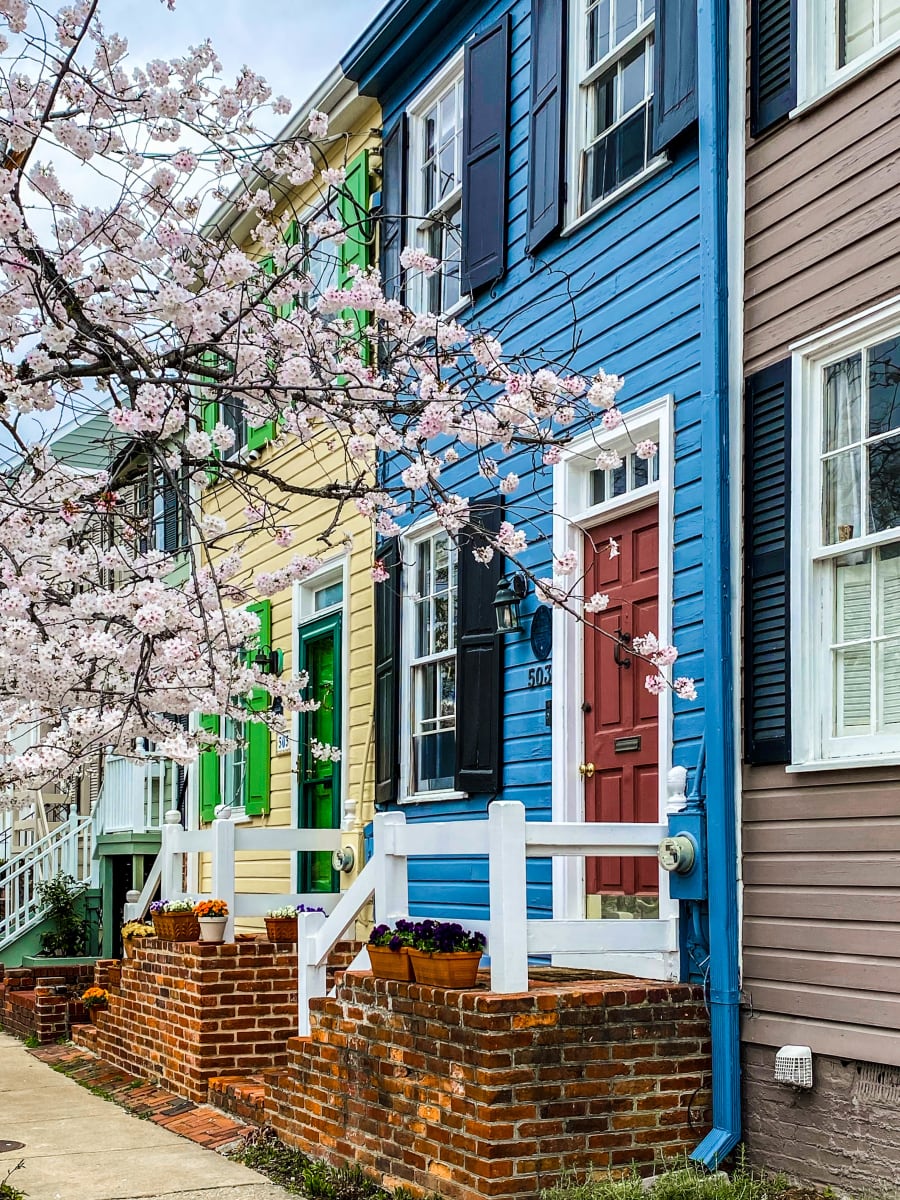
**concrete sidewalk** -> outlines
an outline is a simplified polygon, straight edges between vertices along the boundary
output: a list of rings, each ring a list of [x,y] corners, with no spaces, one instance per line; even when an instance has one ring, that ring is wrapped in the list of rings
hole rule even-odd
[[[28,1200],[231,1200],[287,1200],[289,1194],[252,1171],[152,1123],[138,1119],[34,1059],[16,1039],[0,1033],[0,1140],[23,1142],[25,1148],[0,1154],[0,1182],[21,1159],[26,1165],[9,1179],[11,1184],[25,1192]]]

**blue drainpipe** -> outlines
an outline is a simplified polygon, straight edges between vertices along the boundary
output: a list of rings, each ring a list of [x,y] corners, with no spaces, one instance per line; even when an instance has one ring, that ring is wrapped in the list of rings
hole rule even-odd
[[[703,481],[705,759],[709,917],[709,989],[713,1074],[713,1128],[690,1157],[713,1170],[741,1139],[737,864],[731,615],[731,574],[729,460],[728,227],[728,0],[698,0],[698,110],[699,124],[702,453],[705,470]]]

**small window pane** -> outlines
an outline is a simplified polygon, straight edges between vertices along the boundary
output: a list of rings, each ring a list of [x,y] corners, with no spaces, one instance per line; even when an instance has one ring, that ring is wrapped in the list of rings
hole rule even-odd
[[[431,619],[431,604],[429,600],[424,600],[416,603],[416,657],[423,657],[428,655],[432,652],[431,639],[432,626]]]
[[[861,355],[857,354],[826,368],[824,373],[825,395],[823,450],[827,452],[853,444],[860,441],[861,374]]]
[[[593,66],[609,53],[610,47],[610,0],[601,0],[588,11],[587,22],[587,64],[589,68]]]
[[[592,505],[602,503],[606,500],[606,471],[599,470],[593,470],[590,474],[590,502]]]
[[[877,573],[877,615],[879,636],[900,634],[900,542],[891,546],[881,547],[877,553],[876,569]]]
[[[878,681],[879,693],[878,701],[879,715],[878,728],[880,732],[900,729],[900,639],[893,639],[878,646],[876,662],[876,677]]]
[[[626,493],[627,487],[626,460],[621,465],[610,472],[611,480],[611,497],[617,497]]]
[[[869,446],[869,533],[900,527],[900,436],[894,436]]]
[[[592,86],[592,95],[590,107],[592,121],[589,133],[590,138],[596,137],[602,133],[614,123],[616,115],[615,102],[616,74],[614,73],[603,77]]]
[[[900,428],[900,337],[869,348],[868,354],[869,406],[869,436],[875,436]]]
[[[881,40],[885,40],[900,32],[900,0],[881,0],[879,34]]]
[[[645,44],[643,43],[625,57],[621,70],[620,83],[622,96],[621,103],[621,110],[624,115],[643,101],[645,97]]]
[[[638,0],[615,0],[614,19],[615,23],[614,38],[614,44],[617,45],[637,28]]]
[[[646,108],[626,120],[619,128],[619,158],[617,174],[617,183],[622,183],[636,175],[643,169],[645,162],[646,138]]]
[[[871,722],[871,647],[867,645],[836,652],[835,731],[837,736],[844,736],[868,730]]]
[[[633,480],[632,487],[639,488],[647,485],[649,481],[649,472],[650,460],[642,459],[634,455],[632,459]]]
[[[341,582],[336,582],[316,590],[314,597],[314,608],[316,612],[339,604],[343,601],[343,586]]]
[[[872,48],[874,44],[874,7],[873,0],[841,0],[839,10],[839,33],[838,66],[845,65]]]
[[[830,545],[850,540],[861,535],[860,498],[860,450],[852,450],[827,459],[824,463],[824,543]]]
[[[868,551],[837,560],[835,568],[836,582],[835,594],[836,604],[836,641],[841,642],[868,639],[871,633],[871,559]]]

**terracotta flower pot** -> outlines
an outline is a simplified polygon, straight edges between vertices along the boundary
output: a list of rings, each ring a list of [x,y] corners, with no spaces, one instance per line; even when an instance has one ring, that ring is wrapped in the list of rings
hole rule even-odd
[[[91,1023],[96,1025],[98,1022],[98,1014],[107,1010],[105,1005],[94,1005],[87,1010]]]
[[[225,937],[225,931],[228,919],[226,915],[216,917],[198,917],[200,942],[214,944],[223,944]]]
[[[267,938],[270,942],[283,943],[296,943],[298,938],[298,925],[295,917],[266,917],[265,922]]]
[[[476,981],[479,964],[482,957],[482,951],[434,952],[430,953],[410,948],[409,955],[416,982],[432,986],[456,989],[472,987]]]
[[[373,974],[375,978],[399,981],[410,982],[414,979],[408,946],[403,946],[396,951],[386,946],[377,946],[369,944],[367,948]]]
[[[152,917],[155,933],[160,940],[174,942],[189,942],[198,940],[200,934],[198,918],[192,913],[188,912],[179,912],[175,913],[154,913]]]

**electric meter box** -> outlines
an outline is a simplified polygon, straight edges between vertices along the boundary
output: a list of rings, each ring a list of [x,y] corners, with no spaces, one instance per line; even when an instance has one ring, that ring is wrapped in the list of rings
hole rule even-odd
[[[693,860],[688,868],[679,870],[677,865],[669,871],[669,890],[671,898],[681,900],[703,900],[707,898],[706,844],[705,831],[705,813],[688,811],[669,814],[669,839],[687,838],[693,845]]]

